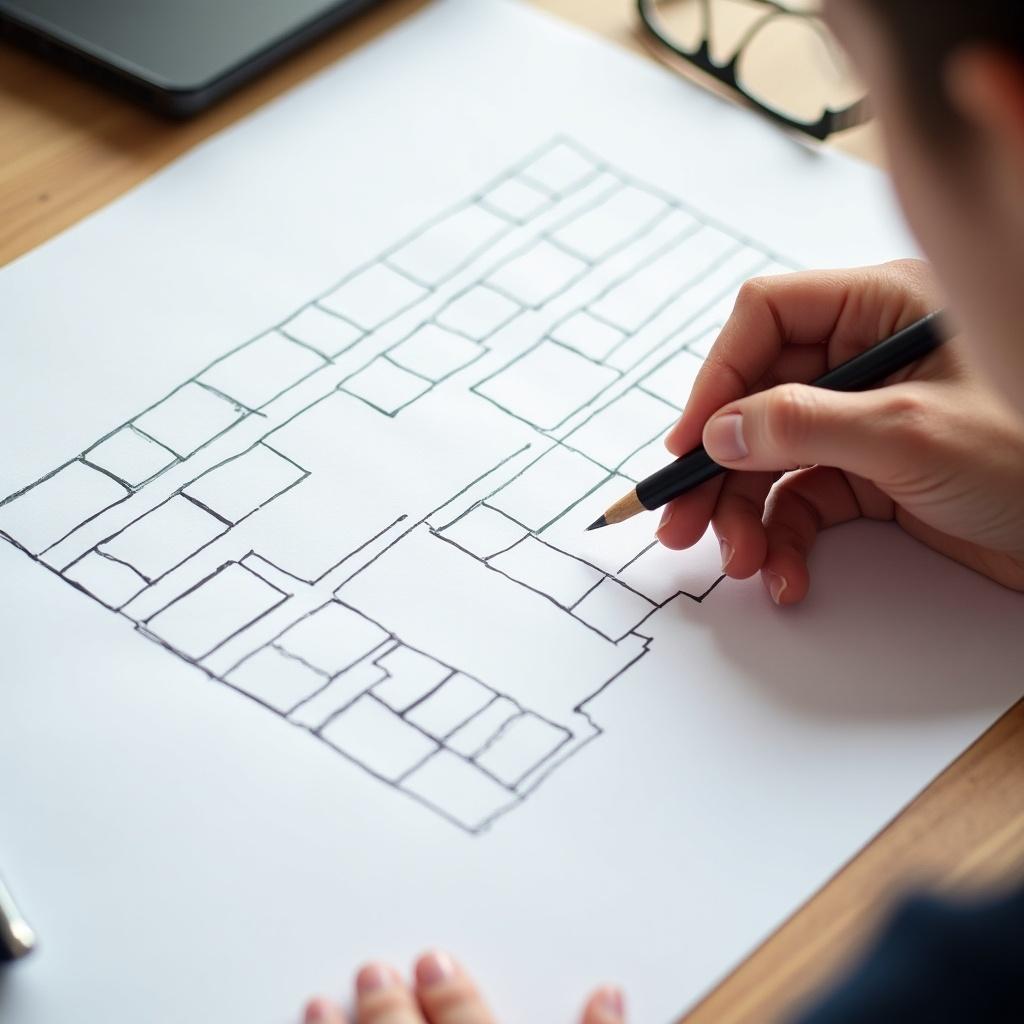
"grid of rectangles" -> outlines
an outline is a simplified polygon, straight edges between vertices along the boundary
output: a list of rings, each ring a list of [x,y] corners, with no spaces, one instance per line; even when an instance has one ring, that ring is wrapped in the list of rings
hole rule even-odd
[[[475,832],[522,799],[559,758],[584,739],[401,640],[334,598],[267,643],[264,636],[295,604],[318,604],[317,580],[301,580],[254,553],[227,552],[224,537],[312,475],[274,447],[274,436],[288,410],[304,382],[343,392],[391,418],[455,375],[470,392],[546,435],[551,444],[514,477],[433,531],[509,579],[536,592],[614,644],[623,640],[657,608],[680,592],[699,599],[713,581],[672,579],[658,562],[659,550],[620,527],[613,539],[623,553],[620,566],[599,562],[582,540],[582,503],[607,504],[664,460],[658,438],[672,421],[743,279],[785,267],[769,251],[651,186],[634,180],[568,139],[555,139],[297,309],[213,361],[154,403],[24,489],[0,499],[0,537],[133,624],[142,635],[302,727],[368,772]],[[187,482],[145,490],[216,444]],[[520,322],[527,328],[485,377],[472,366],[515,336]],[[244,422],[247,448],[219,457]],[[255,648],[227,672],[219,663],[249,646]],[[339,625],[328,644],[325,625]]]
[[[469,675],[409,645],[350,606],[334,599],[303,617],[237,663],[222,676],[226,682],[314,735],[386,784],[417,798],[465,829],[476,832],[521,800],[536,773],[573,737],[571,733]]]

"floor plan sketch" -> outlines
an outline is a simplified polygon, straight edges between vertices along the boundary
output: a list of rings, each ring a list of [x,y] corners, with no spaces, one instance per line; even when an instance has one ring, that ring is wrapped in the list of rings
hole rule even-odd
[[[672,600],[703,601],[719,582],[709,560],[680,558],[656,545],[646,516],[599,535],[583,531],[594,515],[666,460],[660,439],[676,417],[743,280],[791,268],[768,248],[613,167],[569,138],[555,138],[308,302],[220,357],[34,483],[0,500],[0,536],[174,656],[259,704],[345,761],[473,834],[483,833],[609,726],[592,715],[589,702],[643,659],[652,641],[643,624]],[[574,669],[546,675],[543,651],[557,645],[574,650]],[[469,650],[462,640],[471,633],[485,639]]]

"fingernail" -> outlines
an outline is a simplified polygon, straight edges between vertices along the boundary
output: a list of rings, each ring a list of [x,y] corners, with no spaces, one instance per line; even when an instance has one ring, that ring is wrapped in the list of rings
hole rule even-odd
[[[620,989],[613,987],[606,987],[599,992],[597,999],[597,1004],[606,1018],[611,1021],[618,1021],[624,1018],[624,999]]]
[[[669,524],[673,517],[674,513],[672,505],[667,505],[662,514],[659,525],[655,533],[658,534]]]
[[[380,964],[371,964],[362,968],[357,975],[356,982],[356,994],[363,995],[392,988],[397,983],[394,973]]]
[[[416,967],[416,977],[419,984],[426,987],[438,984],[452,979],[456,973],[456,968],[452,959],[448,954],[441,952],[432,952],[421,958]]]
[[[774,603],[777,605],[781,604],[781,599],[788,585],[787,580],[782,576],[774,572],[769,571],[765,573],[770,595]]]
[[[714,460],[721,462],[733,462],[744,458],[750,454],[743,435],[743,418],[741,413],[730,413],[711,420],[704,429],[704,443],[708,452]]]
[[[720,538],[721,562],[722,573],[726,571],[735,553],[733,548],[725,538]]]

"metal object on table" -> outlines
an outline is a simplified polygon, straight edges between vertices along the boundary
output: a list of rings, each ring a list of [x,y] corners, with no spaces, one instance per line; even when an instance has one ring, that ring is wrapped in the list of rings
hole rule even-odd
[[[0,878],[0,961],[13,961],[24,957],[34,949],[37,941],[35,933],[19,910],[4,882]]]

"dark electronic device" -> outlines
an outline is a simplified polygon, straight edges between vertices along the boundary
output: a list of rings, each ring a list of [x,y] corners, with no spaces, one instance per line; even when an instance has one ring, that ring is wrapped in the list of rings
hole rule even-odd
[[[194,114],[330,29],[372,5],[378,0],[0,0],[0,34],[168,115],[182,117]]]

